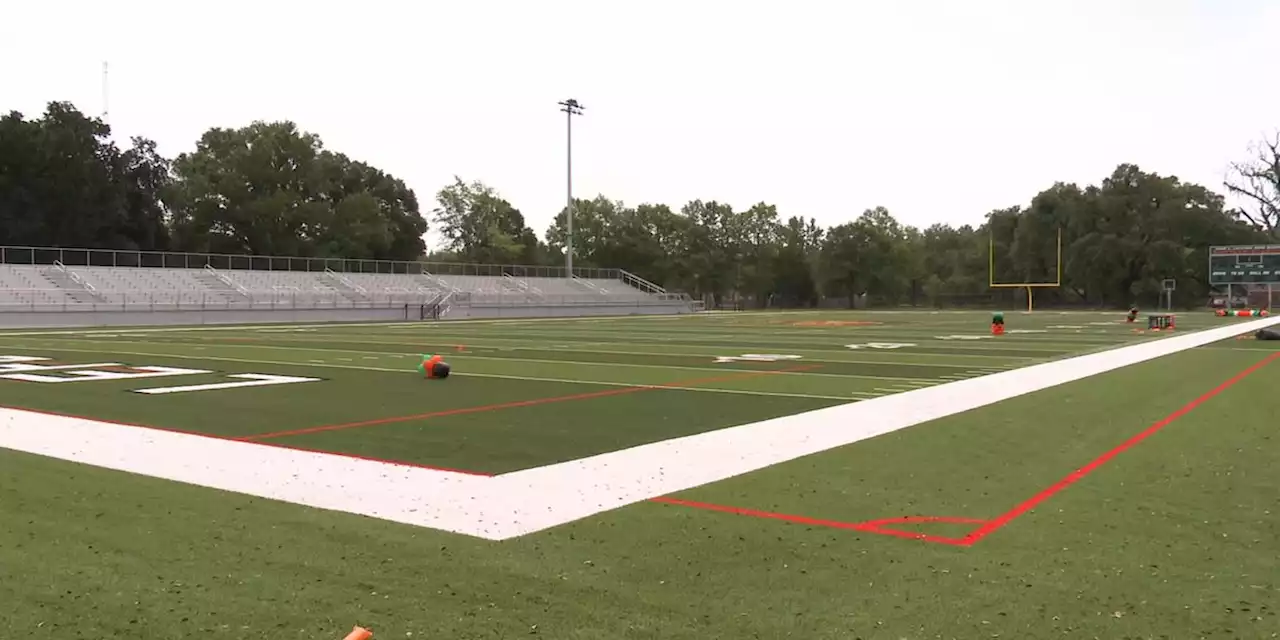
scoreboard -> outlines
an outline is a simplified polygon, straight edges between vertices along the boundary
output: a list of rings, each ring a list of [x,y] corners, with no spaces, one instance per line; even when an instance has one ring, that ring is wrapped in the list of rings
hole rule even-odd
[[[1211,285],[1228,284],[1280,284],[1280,245],[1238,245],[1236,246],[1215,246],[1209,248],[1209,281]]]

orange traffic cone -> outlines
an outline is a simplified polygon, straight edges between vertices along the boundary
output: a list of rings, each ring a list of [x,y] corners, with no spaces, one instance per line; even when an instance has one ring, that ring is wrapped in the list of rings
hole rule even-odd
[[[370,640],[373,636],[372,632],[362,627],[356,626],[343,640]]]

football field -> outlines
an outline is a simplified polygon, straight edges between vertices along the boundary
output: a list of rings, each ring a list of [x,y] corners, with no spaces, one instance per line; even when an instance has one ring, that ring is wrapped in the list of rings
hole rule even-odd
[[[370,324],[0,331],[0,597],[0,638],[337,638],[358,623],[380,638],[1183,638],[1266,638],[1280,626],[1280,456],[1275,342],[1221,339],[1019,390],[1056,363],[1093,362],[1242,322],[1203,314],[1180,315],[1176,332],[1141,332],[1115,311],[1007,314],[1008,334],[992,337],[982,312],[836,312],[699,314],[694,316]],[[447,380],[425,380],[415,367],[435,353],[454,368]]]

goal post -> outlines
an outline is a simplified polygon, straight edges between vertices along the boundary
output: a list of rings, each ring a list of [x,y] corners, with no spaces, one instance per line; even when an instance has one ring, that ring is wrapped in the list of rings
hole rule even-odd
[[[995,253],[994,232],[989,233],[989,288],[1025,289],[1027,300],[1027,313],[1033,312],[1034,290],[1038,288],[1060,288],[1062,279],[1062,230],[1058,227],[1056,237],[1056,251],[1055,280],[1051,282],[995,282]]]
[[[1173,295],[1176,289],[1176,280],[1172,278],[1164,278],[1161,283],[1161,295],[1163,306],[1166,312],[1172,312],[1172,303]]]

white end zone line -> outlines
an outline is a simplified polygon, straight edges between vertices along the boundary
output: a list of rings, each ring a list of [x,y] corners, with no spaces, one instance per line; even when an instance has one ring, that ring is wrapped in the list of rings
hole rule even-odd
[[[0,447],[96,466],[494,540],[502,540],[537,532],[630,504],[700,486],[990,404],[1225,339],[1279,323],[1280,318],[1265,318],[867,400],[660,442],[553,465],[487,477],[322,454],[0,407]]]

